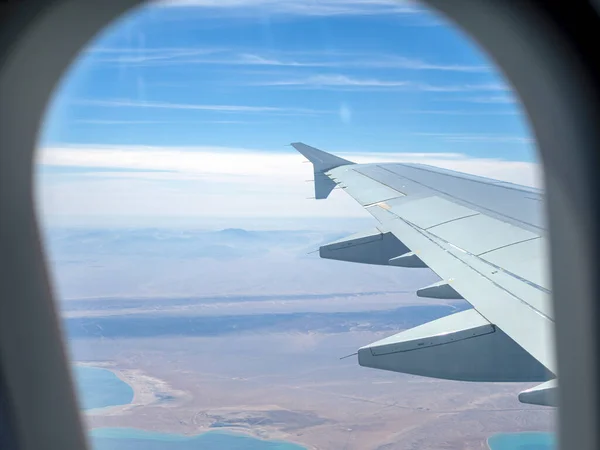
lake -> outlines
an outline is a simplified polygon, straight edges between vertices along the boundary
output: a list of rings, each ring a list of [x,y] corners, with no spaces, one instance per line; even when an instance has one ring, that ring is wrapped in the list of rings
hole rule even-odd
[[[129,385],[118,378],[112,371],[96,367],[82,366],[75,366],[73,369],[76,383],[78,396],[81,409],[86,410],[118,405],[124,405],[130,403],[133,399],[134,394],[133,390]]]
[[[488,440],[488,445],[491,450],[552,450],[557,449],[555,433],[539,432],[524,432],[522,433],[501,433],[491,436]]]

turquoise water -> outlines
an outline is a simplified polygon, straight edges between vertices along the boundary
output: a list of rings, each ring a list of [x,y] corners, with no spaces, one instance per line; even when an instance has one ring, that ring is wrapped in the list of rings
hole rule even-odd
[[[86,410],[116,405],[123,405],[131,402],[134,394],[133,389],[126,383],[121,380],[112,372],[108,370],[99,368],[83,366],[76,366],[73,368],[77,389],[81,409]]]
[[[90,432],[92,446],[93,450],[306,450],[305,447],[295,444],[278,441],[266,441],[242,435],[219,431],[211,431],[195,436],[186,436],[175,434],[159,433],[130,428],[98,428]]]
[[[523,433],[502,433],[491,436],[488,440],[488,445],[491,450],[553,450],[557,448],[555,435],[554,433],[536,432],[525,432]]]
[[[242,435],[221,431],[211,431],[195,436],[151,432],[133,428],[97,428],[90,431],[90,439],[93,450],[216,450],[305,450],[305,448],[296,444],[279,441],[266,441]],[[127,404],[131,402],[134,394],[132,388],[126,383],[121,380],[111,371],[99,368],[83,366],[77,366],[73,368],[81,409],[88,410],[110,406]]]

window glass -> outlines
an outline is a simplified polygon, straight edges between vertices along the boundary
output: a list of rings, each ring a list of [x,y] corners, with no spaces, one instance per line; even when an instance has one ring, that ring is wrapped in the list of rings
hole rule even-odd
[[[409,365],[408,373],[359,366],[358,349],[417,326],[465,312],[492,296],[484,290],[466,301],[446,290],[421,290],[441,280],[430,268],[395,267],[388,259],[421,250],[411,261],[418,266],[438,261],[387,224],[382,214],[410,214],[412,223],[426,228],[472,215],[486,216],[486,227],[471,221],[437,235],[464,252],[475,246],[492,255],[482,264],[497,266],[495,283],[507,283],[537,310],[549,315],[545,256],[536,257],[544,226],[542,179],[534,141],[519,101],[496,67],[469,38],[447,20],[418,3],[389,1],[180,0],[149,3],[113,22],[84,49],[64,77],[48,109],[36,161],[37,207],[83,413],[93,449],[377,449],[440,448],[545,449],[554,447],[554,408],[519,402],[518,393],[541,384],[543,367],[499,328],[490,338],[490,324],[474,317],[403,334],[391,368]],[[322,180],[332,164],[313,165],[288,144],[300,142],[360,164],[373,164],[363,175],[341,178],[327,199],[315,200],[315,183],[328,192],[336,183]],[[478,344],[436,353],[419,348],[448,336],[459,341],[469,332]],[[512,232],[530,242],[516,255],[491,251],[515,242]],[[324,246],[354,234],[363,251]],[[379,165],[386,163],[426,164],[441,170],[423,175],[416,167]],[[493,375],[509,373],[521,376],[517,382],[489,382]],[[434,194],[436,199],[411,208],[407,200]],[[446,379],[455,377],[486,376],[487,382]],[[383,202],[378,215],[352,197],[366,204]],[[461,293],[465,278],[457,273],[455,288]],[[456,178],[455,171],[486,178]],[[534,326],[530,339],[540,339]]]

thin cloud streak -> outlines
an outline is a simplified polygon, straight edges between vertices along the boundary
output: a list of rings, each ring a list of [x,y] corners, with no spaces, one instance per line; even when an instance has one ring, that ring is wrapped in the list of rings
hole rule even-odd
[[[497,104],[512,104],[517,103],[517,98],[509,96],[479,96],[481,97],[476,97],[460,99],[456,100],[461,101],[472,103]]]
[[[94,62],[109,62],[121,65],[141,63],[155,63],[183,61],[187,58],[220,52],[223,51],[219,49],[197,48],[191,48],[187,49],[181,48],[163,48],[149,49],[142,47],[138,48],[116,49],[104,48],[91,48],[84,53],[92,57]],[[103,55],[99,57],[95,55]]]
[[[505,85],[491,83],[477,84],[451,85],[436,85],[406,80],[385,80],[374,78],[358,78],[340,74],[334,75],[317,75],[304,78],[266,81],[254,83],[254,85],[280,87],[290,86],[291,87],[301,87],[319,89],[352,88],[363,88],[396,89],[401,88],[418,91],[433,92],[462,92],[485,91],[504,91],[509,90]]]
[[[88,119],[73,120],[74,123],[93,125],[137,125],[158,124],[162,124],[177,123],[169,121],[149,120],[112,120]]]
[[[109,57],[94,58],[94,62],[150,67],[157,66],[200,65],[219,65],[281,67],[307,68],[312,67],[330,68],[381,69],[403,69],[419,71],[430,71],[480,73],[487,73],[491,71],[491,67],[484,65],[472,65],[449,63],[434,63],[418,59],[394,55],[386,55],[368,56],[357,54],[348,54],[342,59],[339,54],[327,59],[317,59],[314,54],[311,59],[290,59],[288,55],[270,54],[258,54],[246,52],[237,52],[214,49],[175,49],[171,50],[151,49],[140,48],[118,53]]]
[[[476,84],[454,85],[434,85],[422,83],[413,83],[418,90],[430,92],[459,92],[482,91],[507,91],[508,87],[504,85],[492,83]]]
[[[394,113],[400,114],[404,114],[435,115],[453,115],[451,116],[460,115],[474,116],[489,115],[510,115],[514,116],[519,114],[515,111],[477,111],[455,110],[408,110],[404,111],[398,111]]]
[[[427,15],[436,17],[432,12],[411,1],[387,0],[325,0],[305,2],[300,2],[292,0],[158,0],[149,4],[154,7],[172,8],[183,7],[194,7],[209,11],[226,13],[240,16],[259,13],[268,15],[317,16],[374,15],[392,14],[405,15]]]
[[[399,68],[418,70],[449,71],[452,72],[489,72],[491,68],[489,66],[481,65],[442,64],[431,63],[421,60],[402,57],[394,57],[386,60],[384,59],[372,61],[365,61],[357,62],[357,66],[365,64],[374,67]]]
[[[146,101],[113,99],[109,100],[78,99],[80,100],[73,100],[73,104],[107,107],[149,108],[180,110],[193,110],[232,113],[263,113],[286,114],[312,115],[337,113],[334,111],[328,111],[305,108],[290,108],[266,106],[230,105],[218,105],[190,104],[163,102],[156,102]]]
[[[182,121],[138,120],[110,120],[82,119],[80,120],[75,120],[74,123],[93,125],[141,125],[164,124],[179,124],[177,125],[186,124],[235,124],[258,123],[253,121],[231,120],[214,120]]]
[[[306,78],[298,79],[267,81],[255,83],[256,85],[267,86],[303,86],[326,87],[347,86],[356,87],[398,87],[407,86],[411,83],[408,81],[393,81],[374,79],[360,79],[342,75],[317,75]]]
[[[437,138],[446,142],[476,142],[499,143],[531,144],[536,142],[533,138],[518,136],[487,134],[474,134],[452,133],[413,133],[413,135]]]
[[[153,54],[160,53],[176,54],[177,53],[194,51],[195,52],[210,53],[220,51],[224,49],[214,48],[184,47],[149,47],[145,46],[135,47],[101,47],[97,46],[95,47],[90,47],[83,50],[83,53],[92,54],[123,54],[136,53],[140,52]]]

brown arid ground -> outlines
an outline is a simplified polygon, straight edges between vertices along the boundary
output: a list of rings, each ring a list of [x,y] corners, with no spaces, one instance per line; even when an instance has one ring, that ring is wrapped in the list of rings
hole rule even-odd
[[[438,380],[361,368],[354,356],[340,361],[339,357],[352,353],[360,346],[381,338],[383,334],[370,332],[350,332],[337,334],[301,333],[245,334],[222,337],[168,337],[141,339],[85,339],[70,342],[74,358],[81,363],[109,369],[134,388],[135,395],[131,404],[87,411],[85,416],[89,427],[133,427],[156,431],[193,435],[220,427],[266,439],[281,439],[301,444],[310,449],[332,450],[487,449],[487,437],[497,432],[550,431],[554,428],[555,411],[550,408],[528,406],[518,402],[517,393],[532,384],[468,383]]]

